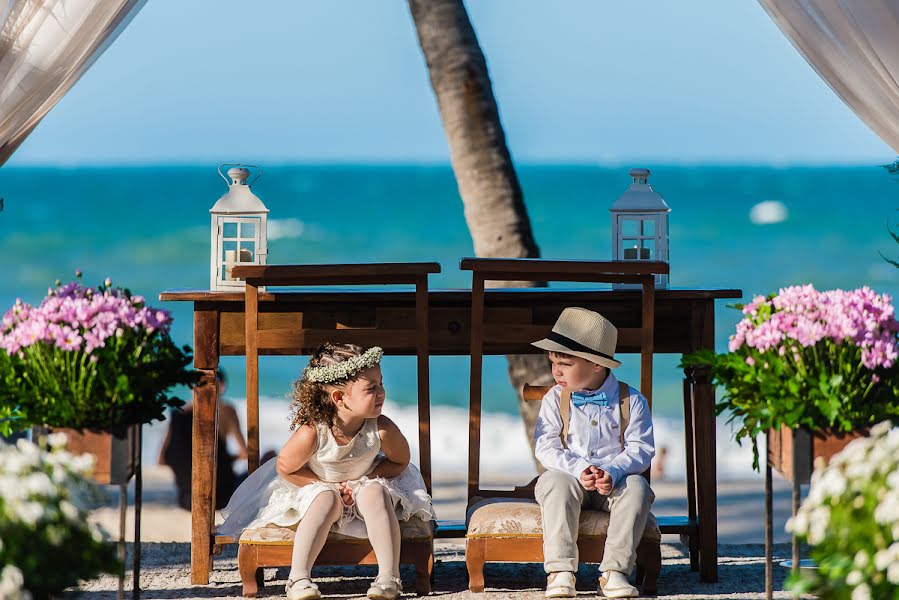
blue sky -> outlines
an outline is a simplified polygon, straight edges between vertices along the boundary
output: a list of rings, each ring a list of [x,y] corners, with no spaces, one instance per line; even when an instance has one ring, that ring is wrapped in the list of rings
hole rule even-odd
[[[448,150],[411,19],[405,1],[261,0],[251,3],[234,0],[153,0],[20,148],[9,164],[215,163],[229,159],[265,163],[448,162]],[[890,148],[858,120],[796,52],[755,0],[599,1],[478,0],[468,2],[468,10],[486,55],[513,158],[520,163],[627,163],[635,159],[674,163],[812,164],[817,163],[882,164],[895,158]]]

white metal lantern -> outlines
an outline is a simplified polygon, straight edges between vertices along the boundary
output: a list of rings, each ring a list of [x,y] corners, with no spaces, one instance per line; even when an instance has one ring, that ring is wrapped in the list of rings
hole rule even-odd
[[[613,243],[613,260],[644,261],[656,261],[669,262],[669,250],[668,227],[670,208],[661,196],[648,183],[649,169],[637,168],[628,172],[633,180],[632,184],[618,199],[610,209],[612,221]],[[668,275],[655,275],[655,284],[656,288],[668,288]],[[638,287],[633,284],[614,284],[615,289]]]
[[[248,167],[258,169],[259,173],[253,181],[261,175],[261,169],[248,165],[234,165],[224,164],[219,166],[219,173],[229,185],[228,192],[221,197],[210,210],[211,216],[211,256],[210,289],[214,291],[244,290],[245,282],[232,276],[231,269],[239,264],[251,264],[262,265],[266,264],[267,247],[267,216],[268,210],[259,198],[251,191],[250,186],[246,181],[250,174]],[[233,166],[227,172],[227,178],[222,172],[223,166]]]

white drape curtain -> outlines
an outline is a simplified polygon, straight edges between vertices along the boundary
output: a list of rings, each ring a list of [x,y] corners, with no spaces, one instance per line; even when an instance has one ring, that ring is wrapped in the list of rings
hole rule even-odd
[[[4,163],[40,121],[89,68],[141,8],[147,0],[0,0],[0,166]]]
[[[850,108],[878,135],[899,154],[899,0],[758,0],[772,19],[808,62]]]

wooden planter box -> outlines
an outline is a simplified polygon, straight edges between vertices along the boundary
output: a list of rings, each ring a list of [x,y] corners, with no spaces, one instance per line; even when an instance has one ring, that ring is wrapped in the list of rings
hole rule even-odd
[[[791,483],[796,476],[800,484],[808,484],[814,467],[815,458],[822,457],[828,460],[854,440],[867,435],[867,431],[837,434],[821,431],[812,431],[805,429],[793,429],[783,426],[780,430],[770,429],[768,435],[768,464]]]
[[[141,425],[132,425],[119,428],[111,432],[101,433],[64,428],[52,428],[51,431],[66,434],[68,439],[66,446],[67,451],[74,454],[91,453],[96,459],[93,476],[93,480],[100,484],[126,484],[134,474],[138,463],[137,429]]]

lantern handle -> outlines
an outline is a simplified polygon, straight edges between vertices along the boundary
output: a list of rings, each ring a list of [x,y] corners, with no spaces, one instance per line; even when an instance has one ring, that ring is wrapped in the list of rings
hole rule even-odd
[[[258,180],[261,176],[263,172],[262,168],[255,165],[252,165],[240,163],[221,163],[218,167],[218,171],[220,175],[226,182],[230,187],[231,183],[229,178],[222,172],[222,167],[226,166],[233,167],[237,167],[252,168],[257,170],[257,175],[246,185],[250,186]]]

